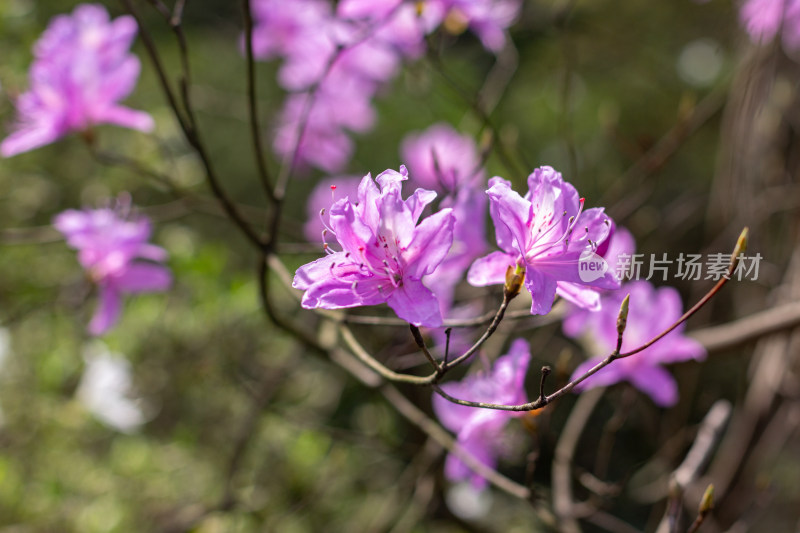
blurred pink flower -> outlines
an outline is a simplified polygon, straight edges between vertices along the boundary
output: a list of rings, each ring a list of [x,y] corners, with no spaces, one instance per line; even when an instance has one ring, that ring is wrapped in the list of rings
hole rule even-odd
[[[496,468],[497,457],[503,450],[503,428],[511,418],[522,416],[528,413],[477,408],[455,404],[434,393],[433,406],[435,414],[445,427],[457,434],[458,444],[479,461],[490,468]],[[518,339],[512,343],[508,353],[498,358],[488,374],[471,375],[460,382],[445,383],[441,388],[448,394],[459,399],[481,402],[504,404],[520,404],[528,402],[524,385],[531,354],[526,340]],[[484,488],[487,483],[485,479],[472,471],[455,455],[449,454],[445,466],[445,476],[452,481],[469,480],[475,488]]]
[[[407,135],[402,142],[401,153],[403,160],[407,165],[414,180],[424,187],[439,191],[445,194],[455,193],[459,188],[470,187],[484,182],[485,174],[477,147],[472,137],[458,133],[453,127],[445,123],[438,123],[421,132]]]
[[[783,38],[783,42],[787,49],[794,50],[800,48],[800,0],[747,0],[740,9],[740,19],[744,28],[750,36],[751,40],[756,43],[770,41],[780,32]]]
[[[502,49],[506,40],[506,31],[518,16],[522,5],[521,0],[434,0],[444,5],[449,17],[460,19],[459,22],[468,27],[477,35],[486,49],[496,53]]]
[[[112,21],[103,6],[83,3],[74,9],[72,15],[61,15],[54,18],[34,47],[35,58],[30,71],[30,89],[20,96],[17,102],[18,117],[14,132],[0,144],[0,152],[5,158],[46,145],[71,132],[86,130],[97,124],[109,123],[144,131],[151,131],[154,125],[151,115],[117,104],[132,93],[140,71],[140,61],[128,52],[137,30],[135,19],[129,16],[122,16]]]
[[[279,85],[291,92],[280,115],[273,146],[278,155],[286,157],[296,153],[295,165],[316,167],[328,172],[340,172],[352,156],[353,146],[349,132],[362,133],[372,128],[374,113],[371,103],[381,86],[396,76],[402,60],[419,58],[425,48],[425,36],[441,24],[447,11],[466,18],[466,24],[474,30],[488,48],[497,52],[505,41],[505,30],[517,14],[520,3],[516,0],[430,0],[420,2],[393,0],[341,0],[333,13],[331,4],[323,0],[299,0],[291,3],[280,0],[255,0],[253,4],[253,49],[255,57],[262,59],[282,58],[283,62],[278,73]],[[323,93],[314,98],[311,113],[305,114],[300,103],[310,97],[297,91]]]
[[[655,288],[647,281],[634,281],[622,286],[620,290],[604,293],[602,297],[602,309],[596,313],[577,310],[566,318],[563,325],[565,334],[573,338],[586,333],[598,351],[598,357],[585,361],[574,372],[571,379],[575,379],[597,364],[616,348],[617,336],[616,322],[620,306],[626,294],[630,294],[629,311],[621,352],[630,351],[645,343],[672,325],[682,314],[682,304],[678,291],[670,287]],[[676,404],[678,397],[677,383],[661,365],[684,361],[691,359],[700,360],[705,358],[706,352],[698,342],[683,335],[685,324],[681,325],[653,345],[639,353],[613,362],[580,384],[575,390],[579,391],[601,386],[606,386],[626,380],[651,397],[656,404],[666,407]]]
[[[99,289],[99,305],[88,327],[88,331],[93,335],[102,335],[114,326],[120,315],[122,294],[165,291],[172,284],[169,269],[160,264],[167,259],[167,251],[148,242],[151,232],[150,221],[141,216],[130,216],[130,197],[121,197],[116,209],[108,208],[64,211],[54,218],[52,225],[66,237],[67,244],[78,251],[78,260]]]

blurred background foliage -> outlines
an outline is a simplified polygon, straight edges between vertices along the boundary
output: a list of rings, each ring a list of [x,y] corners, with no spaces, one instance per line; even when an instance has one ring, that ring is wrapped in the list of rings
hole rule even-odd
[[[176,199],[164,185],[127,167],[100,163],[77,135],[0,163],[0,408],[0,532],[255,531],[524,531],[547,530],[535,508],[491,489],[470,505],[441,477],[442,453],[380,397],[328,362],[317,359],[267,323],[257,301],[256,256],[214,206],[198,162],[181,137],[139,41],[134,48],[144,64],[140,83],[128,103],[155,116],[158,130],[151,136],[102,125],[95,133],[101,151],[132,157],[194,193],[192,203]],[[535,166],[551,164],[579,189],[590,206],[605,205],[609,214],[636,234],[640,253],[728,252],[740,227],[727,231],[731,212],[711,210],[724,126],[724,109],[737,80],[759,52],[777,64],[788,109],[796,98],[796,65],[774,45],[755,50],[737,25],[737,4],[728,0],[651,2],[528,0],[512,33],[519,61],[491,119],[517,165],[510,168],[493,153],[487,169],[520,184]],[[589,469],[609,419],[621,420],[606,477],[619,483],[620,497],[608,498],[602,506],[638,529],[652,529],[664,511],[663,499],[637,498],[637,492],[675,467],[691,442],[694,426],[718,397],[741,403],[747,392],[753,344],[674,369],[683,393],[680,405],[664,413],[624,384],[609,391],[586,430],[575,461]],[[125,190],[156,223],[155,241],[168,249],[176,282],[171,292],[129,299],[120,325],[96,345],[84,330],[94,306],[94,295],[73,254],[49,225],[54,214],[64,209],[99,204]],[[245,65],[237,46],[242,23],[238,3],[225,0],[189,0],[184,19],[194,77],[193,94],[201,127],[228,192],[258,221],[265,219],[247,125]],[[426,58],[409,66],[378,98],[379,119],[375,130],[361,137],[349,172],[358,175],[399,167],[398,145],[406,134],[443,120],[486,141],[469,101],[480,90],[496,60],[470,35],[453,36],[437,33],[431,43],[445,67],[443,72]],[[796,203],[754,227],[752,250],[765,254],[760,281],[735,286],[690,323],[690,329],[735,318],[766,306],[769,292],[780,284],[796,241]],[[31,46],[55,14],[72,11],[73,0],[4,0],[0,5],[0,120],[11,123],[14,97],[25,89]],[[758,519],[757,531],[790,531],[798,522],[799,435],[791,431],[774,455],[747,473],[749,491],[737,496]],[[81,378],[92,350],[115,353],[130,362],[135,394],[147,423],[125,433],[100,421],[79,400]],[[575,400],[572,396],[515,426],[518,436],[501,471],[517,480],[529,479],[542,503],[550,501],[550,465],[559,433]],[[520,322],[513,333],[530,339],[536,364],[554,364],[562,381],[579,359],[580,348],[560,336],[557,323],[535,329]],[[291,183],[284,242],[300,242],[305,198],[320,174],[312,173]],[[358,335],[383,358],[415,352],[407,332],[358,328]],[[145,1],[138,4],[170,70],[178,72],[177,50],[171,32]],[[273,117],[285,96],[275,83],[276,64],[258,64],[260,108]],[[687,300],[705,293],[711,283],[671,280]],[[402,389],[429,413],[428,389]],[[719,516],[719,531],[740,519],[728,509]],[[287,257],[289,267],[309,261],[314,254]],[[512,330],[491,346],[498,354]],[[674,140],[673,150],[663,151],[665,134]],[[116,1],[107,3],[113,15],[122,13]]]

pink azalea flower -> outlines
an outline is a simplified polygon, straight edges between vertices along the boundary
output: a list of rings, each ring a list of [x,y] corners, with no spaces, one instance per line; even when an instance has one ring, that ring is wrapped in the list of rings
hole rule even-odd
[[[500,178],[492,178],[489,183],[490,213],[495,225],[497,242],[502,251],[494,252],[474,262],[468,273],[467,279],[474,287],[504,283],[508,267],[524,269],[526,287],[532,295],[531,314],[545,314],[550,311],[556,292],[582,306],[591,306],[596,303],[596,295],[585,292],[582,288],[616,289],[620,285],[610,268],[595,278],[584,282],[579,273],[581,259],[597,250],[597,246],[607,238],[612,223],[601,208],[583,209],[584,202],[573,186],[563,180],[560,174],[550,167],[540,167],[528,177],[529,190],[524,198],[512,190],[509,182]]]
[[[602,297],[602,309],[598,312],[576,311],[577,315],[571,315],[564,321],[564,333],[572,337],[587,333],[596,348],[598,356],[583,363],[575,371],[571,379],[575,379],[597,364],[616,348],[617,336],[616,323],[620,305],[626,294],[630,294],[629,311],[621,352],[630,351],[645,343],[672,325],[682,314],[682,304],[678,291],[670,287],[655,288],[647,281],[633,281],[623,286],[621,290],[605,293]],[[652,398],[655,403],[665,407],[674,405],[678,398],[677,384],[670,374],[661,365],[685,361],[690,359],[701,360],[705,358],[706,352],[698,342],[683,335],[685,325],[682,324],[655,344],[637,354],[615,361],[581,383],[575,390],[579,391],[602,386],[606,386],[622,381],[628,381]]]
[[[417,326],[438,327],[442,321],[437,299],[421,280],[423,276],[432,273],[445,257],[452,243],[454,218],[450,209],[444,209],[419,222],[422,211],[437,195],[432,191],[418,189],[406,201],[401,198],[401,182],[407,179],[407,170],[401,166],[400,172],[388,170],[378,175],[375,182],[368,173],[359,184],[357,203],[348,198],[337,201],[330,209],[330,231],[343,249],[339,252],[326,247],[330,255],[298,268],[293,283],[293,287],[306,291],[301,302],[304,308],[335,309],[386,303],[403,319]]]
[[[443,6],[436,2],[411,2],[400,0],[341,0],[337,6],[337,15],[342,19],[353,23],[360,28],[373,26],[375,39],[392,47],[403,56],[415,60],[423,53],[425,45],[425,35],[431,32],[440,24],[443,17]]]
[[[253,30],[253,54],[258,59],[266,60],[291,56],[304,43],[320,34],[319,29],[326,27],[332,15],[331,4],[323,0],[293,0],[289,3],[285,0],[256,0],[251,3],[254,23]]]
[[[0,144],[0,152],[5,158],[46,145],[71,132],[82,131],[98,124],[109,123],[144,131],[151,131],[155,124],[149,114],[117,104],[132,92],[140,72],[140,61],[128,52],[137,30],[135,20],[129,16],[123,16],[111,21],[105,8],[99,5],[84,4],[78,6],[72,14],[55,17],[34,47],[35,59],[30,72],[30,88],[17,100],[18,117],[14,132]]]
[[[109,208],[65,211],[55,217],[53,223],[56,229],[66,236],[67,244],[78,251],[78,260],[99,289],[99,305],[87,329],[93,335],[102,335],[114,326],[120,315],[122,294],[164,291],[171,285],[171,275],[167,268],[159,264],[167,259],[167,252],[162,248],[148,243],[151,232],[151,224],[145,217],[129,217],[129,198],[122,198],[116,210]]]
[[[296,152],[296,164],[300,166],[313,166],[332,173],[340,170],[349,160],[353,150],[353,142],[346,131],[365,132],[371,127],[375,119],[375,112],[371,105],[371,85],[362,81],[348,76],[338,84],[334,82],[326,83],[312,96],[308,93],[293,94],[288,97],[281,114],[273,145],[275,152],[284,157],[290,157]]]
[[[436,415],[445,427],[457,434],[457,440],[460,446],[482,463],[491,468],[496,468],[498,454],[502,453],[503,441],[502,430],[511,418],[522,416],[527,413],[476,408],[455,404],[434,393],[433,400],[433,408]],[[474,401],[505,404],[520,404],[528,402],[524,387],[525,377],[530,359],[529,346],[525,340],[518,339],[512,343],[508,354],[499,357],[488,374],[469,376],[460,382],[443,384],[442,388],[446,393],[456,398]],[[457,456],[450,454],[447,458],[445,466],[445,476],[452,481],[469,480],[477,489],[484,488],[487,483],[485,479],[472,472]]]

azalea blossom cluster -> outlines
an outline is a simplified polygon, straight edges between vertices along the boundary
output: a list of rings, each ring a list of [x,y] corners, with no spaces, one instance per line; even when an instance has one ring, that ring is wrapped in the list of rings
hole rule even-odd
[[[396,76],[403,61],[417,59],[425,49],[425,36],[441,25],[460,31],[470,27],[489,50],[499,51],[505,43],[505,31],[517,16],[521,5],[520,0],[422,0],[416,1],[392,0],[342,0],[335,8],[326,0],[257,0],[252,3],[253,18],[252,51],[257,59],[283,59],[277,81],[290,93],[282,110],[274,141],[274,151],[284,157],[296,157],[295,163],[319,168],[327,172],[339,172],[353,153],[353,142],[347,132],[363,133],[372,128],[376,118],[372,101],[381,87]]]
[[[650,340],[680,318],[683,309],[677,291],[668,287],[657,289],[642,280],[622,286],[615,276],[621,258],[634,252],[634,239],[626,229],[617,227],[601,208],[587,208],[575,188],[551,167],[536,168],[527,179],[528,192],[520,196],[507,180],[494,176],[485,192],[499,250],[484,256],[450,251],[459,240],[468,250],[472,242],[481,250],[484,236],[469,235],[469,228],[481,227],[486,205],[470,197],[485,178],[474,148],[449,127],[438,125],[425,132],[408,137],[402,150],[413,169],[387,170],[373,180],[369,174],[360,180],[356,190],[324,209],[324,190],[314,192],[309,211],[319,210],[320,222],[313,233],[337,240],[341,250],[325,241],[327,256],[298,269],[293,286],[304,291],[303,307],[337,309],[387,303],[401,318],[414,325],[437,328],[453,304],[453,289],[464,276],[474,287],[506,283],[509,272],[520,277],[531,296],[531,314],[548,314],[557,296],[568,302],[564,330],[567,336],[585,338],[595,357],[578,366],[572,379],[582,376],[616,348],[618,315],[624,295],[629,293],[631,311],[622,348],[630,350]],[[677,384],[661,365],[705,357],[700,344],[682,335],[682,325],[653,346],[605,367],[582,382],[577,390],[629,381],[663,407],[677,402]],[[484,464],[493,468],[504,438],[501,429],[516,414],[511,411],[483,410],[454,404],[436,395],[433,406],[444,425],[457,433],[459,443]],[[530,355],[524,341],[518,341],[486,376],[469,376],[460,383],[444,384],[443,391],[458,398],[501,404],[525,404],[524,381]],[[470,480],[478,488],[486,482],[468,470],[458,458],[449,457],[445,472],[452,480]],[[419,188],[404,201],[400,189],[405,181],[430,186],[445,196],[435,213],[422,217],[437,195],[433,190]],[[581,271],[581,264],[589,257],[601,261],[605,267],[587,277]],[[346,191],[353,191],[352,182],[347,181]]]
[[[76,7],[72,15],[62,15],[54,18],[34,46],[34,60],[29,73],[30,88],[16,100],[18,118],[13,133],[0,144],[0,154],[8,157],[46,145],[69,133],[86,131],[99,124],[114,124],[146,132],[153,129],[154,123],[150,115],[118,104],[133,91],[140,72],[140,62],[129,50],[137,31],[136,21],[130,16],[122,16],[112,21],[104,7],[92,4],[83,4]]]

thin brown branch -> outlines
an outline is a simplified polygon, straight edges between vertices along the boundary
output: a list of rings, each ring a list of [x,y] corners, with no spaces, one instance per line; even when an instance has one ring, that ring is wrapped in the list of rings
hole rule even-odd
[[[364,348],[357,340],[347,325],[343,324],[339,324],[339,329],[342,339],[351,351],[360,361],[385,379],[390,381],[421,385],[426,385],[432,383],[440,373],[438,371],[426,376],[415,376],[396,372],[389,369],[379,362],[371,355]]]
[[[181,53],[184,71],[184,75],[181,93],[184,109],[181,110],[170,83],[155,43],[144,25],[138,12],[135,8],[132,0],[121,0],[126,9],[136,20],[139,30],[139,34],[145,47],[170,106],[188,142],[199,156],[206,171],[207,180],[215,196],[232,222],[239,228],[242,233],[257,249],[262,250],[266,248],[260,237],[246,221],[232,200],[222,188],[221,183],[197,128],[188,88],[189,72],[188,55],[180,26],[172,26],[178,36],[181,47]]]
[[[250,0],[242,0],[242,12],[244,25],[247,71],[247,85],[250,129],[254,155],[255,155],[258,173],[262,186],[268,198],[274,203],[275,197],[263,151],[261,132],[257,103],[257,97],[254,54],[253,49],[253,20]]]
[[[420,331],[418,327],[410,323],[410,329],[415,342],[432,366],[437,373],[442,373],[442,367],[435,359],[430,352]]]

